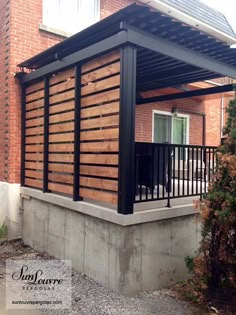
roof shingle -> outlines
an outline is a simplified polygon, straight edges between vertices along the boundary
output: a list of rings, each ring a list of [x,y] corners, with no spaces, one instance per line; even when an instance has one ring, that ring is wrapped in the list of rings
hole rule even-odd
[[[201,1],[199,0],[162,0],[160,1],[178,10],[194,18],[211,26],[216,29],[226,34],[235,38],[236,38],[236,35],[231,26],[224,15],[220,12],[207,5]]]

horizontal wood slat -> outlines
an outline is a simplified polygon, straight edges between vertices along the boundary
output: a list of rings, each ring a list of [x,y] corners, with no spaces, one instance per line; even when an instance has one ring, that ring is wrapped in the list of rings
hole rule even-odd
[[[26,169],[39,170],[43,170],[43,163],[41,162],[25,162],[25,167]]]
[[[44,81],[41,81],[36,83],[29,85],[31,86],[26,87],[26,94],[32,93],[39,90],[43,90],[44,88]]]
[[[25,172],[25,176],[28,177],[39,179],[42,179],[43,177],[43,173],[42,171],[26,170]]]
[[[25,142],[27,144],[32,144],[30,143],[35,144],[39,144],[44,142],[44,137],[42,136],[28,136],[30,137],[26,137]]]
[[[81,165],[80,168],[80,174],[83,175],[96,176],[101,177],[114,178],[118,178],[118,169],[117,167],[113,167],[95,166],[87,166]]]
[[[69,80],[68,80],[59,84],[55,85],[51,87],[50,86],[49,93],[51,95],[53,95],[57,93],[63,92],[67,90],[73,89],[75,86],[75,80],[74,78]]]
[[[82,65],[81,70],[82,74],[86,72],[90,71],[105,65],[119,59],[120,57],[120,52],[118,49],[117,51],[113,51],[109,53],[96,58],[96,59],[91,60],[86,63]]]
[[[30,127],[42,125],[44,124],[44,118],[42,117],[40,118],[36,118],[28,120],[26,120],[25,125],[26,123],[26,127]]]
[[[26,119],[29,119],[41,116],[45,115],[44,114],[44,108],[39,108],[41,109],[38,109],[26,112]]]
[[[72,154],[57,154],[53,153],[55,154],[49,154],[49,162],[60,162],[69,163],[73,163],[74,159],[74,155]]]
[[[119,102],[114,102],[116,103],[112,103],[104,105],[96,106],[89,108],[85,108],[81,109],[81,119],[88,118],[96,117],[97,116],[101,116],[118,113],[119,111]],[[83,122],[82,120],[81,125]]]
[[[119,115],[115,115],[106,117],[99,118],[82,120],[80,126],[81,124],[81,130],[85,129],[100,128],[105,127],[118,126],[119,124]]]
[[[86,107],[91,105],[100,104],[102,103],[114,101],[119,99],[120,97],[120,89],[113,89],[115,90],[94,94],[96,95],[92,95],[81,98],[81,107]]]
[[[44,106],[44,99],[40,99],[42,100],[37,100],[31,103],[29,103],[27,104],[26,102],[26,111],[28,111],[40,108]]]
[[[75,91],[73,90],[72,90],[58,94],[56,94],[54,95],[49,97],[50,104],[58,103],[66,101],[72,99],[74,99],[75,95]]]
[[[70,68],[66,70],[64,70],[55,74],[51,77],[49,82],[50,86],[51,86],[58,83],[69,79],[70,78],[74,77],[75,76],[75,72],[74,68]]]
[[[54,134],[49,135],[49,141],[50,143],[61,142],[61,143],[64,142],[73,142],[74,140],[74,132],[72,132],[70,133]]]
[[[65,174],[61,174],[49,173],[48,178],[51,182],[56,182],[69,184],[73,184],[73,175],[66,174],[65,176]]]
[[[43,153],[26,153],[25,156],[25,160],[32,161],[43,161]]]
[[[26,128],[25,132],[26,136],[38,135],[42,135],[44,132],[44,128],[45,127],[42,126],[38,127]]]
[[[80,151],[83,152],[118,152],[118,148],[119,146],[118,141],[107,141],[105,142],[99,142],[85,143],[81,143],[80,146]]]
[[[73,173],[73,165],[67,164],[63,164],[49,163],[48,168],[50,172],[54,172],[69,173]]]
[[[118,198],[117,193],[112,193],[100,191],[92,190],[93,189],[80,188],[80,196],[84,198],[100,201],[117,205]]]
[[[119,135],[119,129],[117,128],[113,128],[115,129],[107,129],[91,131],[85,131],[81,132],[80,137],[81,141],[100,140],[105,140],[118,139]]]
[[[60,114],[52,115],[49,117],[49,123],[55,123],[67,121],[72,120],[74,120],[74,111],[69,112]]]
[[[74,129],[74,123],[72,122],[68,122],[70,123],[62,123],[53,125],[49,125],[49,133],[65,132],[69,131],[73,131]]]
[[[118,182],[114,180],[110,180],[94,178],[86,177],[81,176],[80,179],[80,185],[83,186],[96,188],[98,187],[102,189],[113,191],[118,191]]]
[[[80,157],[80,163],[85,164],[94,164],[111,165],[118,165],[118,155],[116,154],[81,154]]]
[[[86,85],[81,88],[81,95],[83,96],[94,93],[98,93],[99,92],[110,88],[114,88],[119,86],[120,84],[120,75],[118,75],[102,80],[101,80],[91,84]]]
[[[32,179],[28,178],[25,178],[25,185],[28,186],[37,188],[41,189],[40,188],[42,189],[43,185],[43,181],[41,180]]]
[[[91,72],[81,76],[81,82],[84,86],[85,85],[89,83],[106,77],[120,73],[120,62],[117,62],[99,69],[95,70]]]
[[[69,195],[72,195],[73,191],[73,187],[68,185],[65,185],[54,183],[49,182],[48,185],[49,190],[57,192],[62,193]]]
[[[68,144],[64,143],[66,144],[49,144],[49,152],[61,152],[66,153],[75,151],[74,150],[74,144]]]
[[[27,103],[35,100],[42,99],[44,96],[44,90],[40,90],[38,91],[37,91],[31,94],[27,95],[26,96],[26,101]]]
[[[73,100],[71,101],[65,102],[61,104],[55,105],[49,107],[49,112],[50,114],[54,114],[67,111],[73,110],[75,106],[75,101]]]
[[[39,145],[26,145],[25,148],[25,152],[43,152],[43,145],[41,144]]]

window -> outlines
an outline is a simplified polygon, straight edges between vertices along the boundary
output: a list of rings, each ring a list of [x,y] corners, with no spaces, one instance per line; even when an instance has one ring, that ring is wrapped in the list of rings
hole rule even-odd
[[[153,142],[164,143],[184,144],[188,144],[189,140],[189,116],[187,115],[178,114],[178,116],[175,116],[168,112],[154,111],[153,124]]]
[[[49,27],[65,32],[73,34],[78,32],[99,21],[100,17],[100,0],[43,0],[43,24],[48,27]]]

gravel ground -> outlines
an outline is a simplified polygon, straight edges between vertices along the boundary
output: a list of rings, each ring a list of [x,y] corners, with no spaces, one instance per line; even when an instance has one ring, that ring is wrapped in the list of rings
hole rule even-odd
[[[122,296],[112,291],[108,290],[98,283],[74,270],[73,269],[72,280],[72,310],[68,311],[52,311],[46,310],[42,311],[42,315],[114,315],[175,315],[207,315],[209,313],[186,302],[178,300],[171,291],[158,291],[151,293],[143,293],[133,298]],[[16,242],[12,243],[0,244],[0,272],[0,282],[2,281],[1,276],[1,268],[3,271],[5,259],[12,257],[22,259],[39,259],[43,256],[30,248],[25,246],[20,242]],[[51,257],[43,255],[44,258],[49,258]]]

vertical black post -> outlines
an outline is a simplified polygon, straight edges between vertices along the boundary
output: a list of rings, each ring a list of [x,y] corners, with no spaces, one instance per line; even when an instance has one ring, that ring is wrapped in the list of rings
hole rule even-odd
[[[167,148],[168,167],[167,178],[168,181],[166,186],[167,190],[167,207],[170,208],[171,208],[170,200],[171,184],[171,173],[172,169],[171,166],[172,162],[171,151],[171,146],[169,145],[163,149],[166,151]],[[165,164],[165,159],[164,162]]]
[[[48,190],[48,161],[49,141],[49,77],[45,77],[44,80],[44,147],[43,145],[44,149],[43,170],[43,192],[47,192]]]
[[[76,201],[81,200],[80,195],[79,197],[80,176],[80,125],[81,113],[80,115],[81,91],[81,66],[82,65],[78,64],[75,67],[75,97],[74,128],[74,169],[73,190],[73,200]]]
[[[26,122],[25,124],[26,116],[26,89],[24,85],[22,85],[21,88],[21,186],[24,186],[25,184],[25,132]]]
[[[120,103],[120,114],[119,137],[119,182],[118,205],[118,213],[125,214],[133,214],[133,209],[135,190],[135,117],[136,95],[136,67],[137,49],[131,46],[127,46],[121,49],[121,83],[120,90],[121,88]]]

